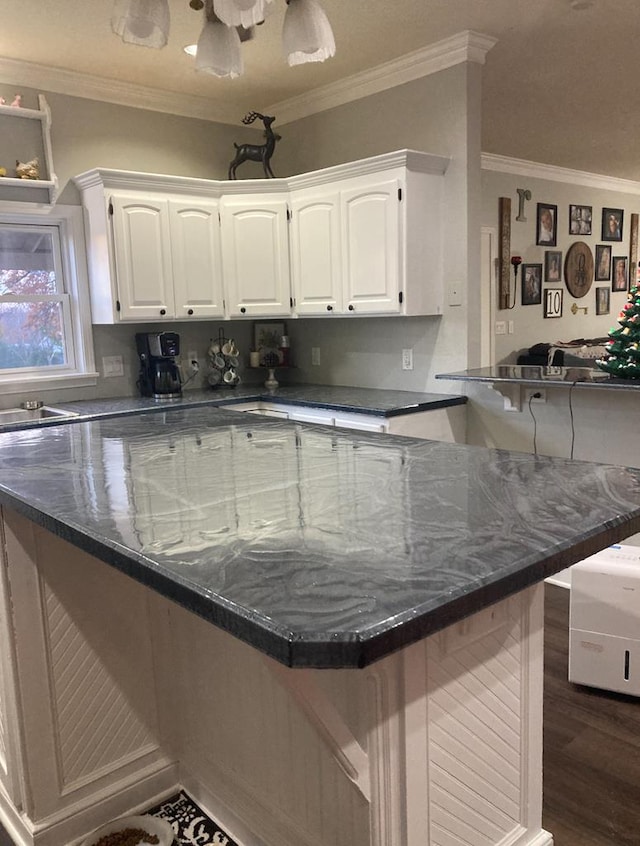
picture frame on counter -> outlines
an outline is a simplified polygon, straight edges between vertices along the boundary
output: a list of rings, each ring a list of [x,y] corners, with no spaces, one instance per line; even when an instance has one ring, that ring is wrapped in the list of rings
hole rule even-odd
[[[617,242],[622,241],[623,235],[623,230],[624,210],[607,207],[603,207],[602,212],[602,225],[601,240],[606,241],[613,241]]]
[[[628,258],[625,256],[614,256],[612,259],[612,281],[611,288],[613,292],[620,292],[627,291],[628,287]]]
[[[596,296],[596,300],[595,311],[596,315],[605,315],[610,313],[610,288],[607,286],[600,286],[595,288]]]
[[[563,297],[564,289],[560,288],[547,288],[544,293],[544,318],[558,318],[562,317],[563,307]]]
[[[521,302],[523,306],[528,305],[539,305],[542,301],[542,263],[533,263],[531,264],[522,264],[521,271]]]
[[[557,205],[538,203],[536,217],[536,244],[544,246],[556,246],[557,242]]]
[[[580,205],[569,205],[569,235],[592,235],[592,206]]]
[[[280,359],[280,347],[282,337],[286,334],[284,322],[264,322],[254,322],[254,350],[258,352],[259,356],[259,366],[269,366],[269,362],[276,362],[276,366]]]
[[[546,251],[544,258],[544,276],[545,282],[561,282],[562,276],[562,251]]]
[[[595,250],[595,281],[609,281],[611,278],[611,261],[612,247],[609,245],[596,245]]]

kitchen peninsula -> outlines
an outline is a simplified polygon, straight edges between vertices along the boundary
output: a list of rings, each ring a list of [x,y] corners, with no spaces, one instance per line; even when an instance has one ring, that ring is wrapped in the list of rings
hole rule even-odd
[[[0,815],[19,843],[64,846],[111,817],[139,808],[181,784],[245,846],[432,846],[464,842],[480,846],[541,846],[553,842],[541,826],[542,578],[640,529],[640,470],[257,418],[225,409],[195,407],[151,414],[105,418],[0,435],[0,498],[3,508],[3,565],[0,582],[3,753],[0,774]]]

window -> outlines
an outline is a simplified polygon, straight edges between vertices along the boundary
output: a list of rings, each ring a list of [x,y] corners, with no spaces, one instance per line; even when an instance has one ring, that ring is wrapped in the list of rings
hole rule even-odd
[[[57,206],[45,215],[0,215],[0,387],[11,392],[26,390],[31,386],[45,389],[96,384],[96,375],[93,360],[81,212],[79,208]]]

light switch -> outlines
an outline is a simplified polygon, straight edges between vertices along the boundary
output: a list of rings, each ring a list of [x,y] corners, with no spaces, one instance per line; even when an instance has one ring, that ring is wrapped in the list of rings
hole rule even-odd
[[[124,376],[124,365],[122,356],[108,356],[102,358],[103,374],[105,378],[118,377]]]

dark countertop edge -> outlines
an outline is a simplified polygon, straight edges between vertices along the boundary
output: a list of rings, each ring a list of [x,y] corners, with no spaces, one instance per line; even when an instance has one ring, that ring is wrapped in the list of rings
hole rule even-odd
[[[270,624],[266,618],[251,619],[250,612],[220,597],[205,593],[173,573],[169,574],[161,566],[142,555],[94,537],[78,526],[51,516],[0,487],[0,502],[65,540],[265,654],[291,668],[340,669],[362,668],[512,595],[640,530],[640,506],[632,520],[613,519],[574,545],[560,547],[555,554],[488,584],[482,584],[434,607],[429,602],[426,606],[413,608],[395,618],[392,624],[381,623],[366,634],[330,633],[325,635],[303,632],[294,633]],[[617,530],[624,525],[624,534]]]
[[[637,391],[640,387],[640,380],[617,380],[603,373],[601,379],[595,380],[564,379],[559,377],[531,377],[515,376],[511,377],[494,375],[479,375],[471,371],[463,371],[458,373],[442,374],[436,374],[435,378],[441,380],[462,381],[467,382],[533,385],[544,387],[577,388]],[[602,371],[595,371],[591,368],[570,367],[571,370],[583,370],[600,374]]]
[[[332,410],[369,416],[387,418],[465,404],[469,398],[461,395],[443,395],[440,399],[426,401],[385,410],[380,408],[352,406],[345,404],[295,399],[274,395],[264,391],[235,397],[214,395],[208,398],[190,400],[188,397],[173,401],[158,401],[157,404],[146,407],[87,412],[75,412],[74,416],[66,417],[55,417],[4,425],[0,424],[0,433],[45,428],[53,426],[125,416],[148,414],[173,410],[186,410],[190,408],[207,407],[226,408],[243,403],[252,402],[269,402],[275,404]],[[56,407],[66,410],[75,408],[77,400],[57,403]],[[88,402],[100,402],[100,399]],[[109,402],[108,397],[104,402]]]

